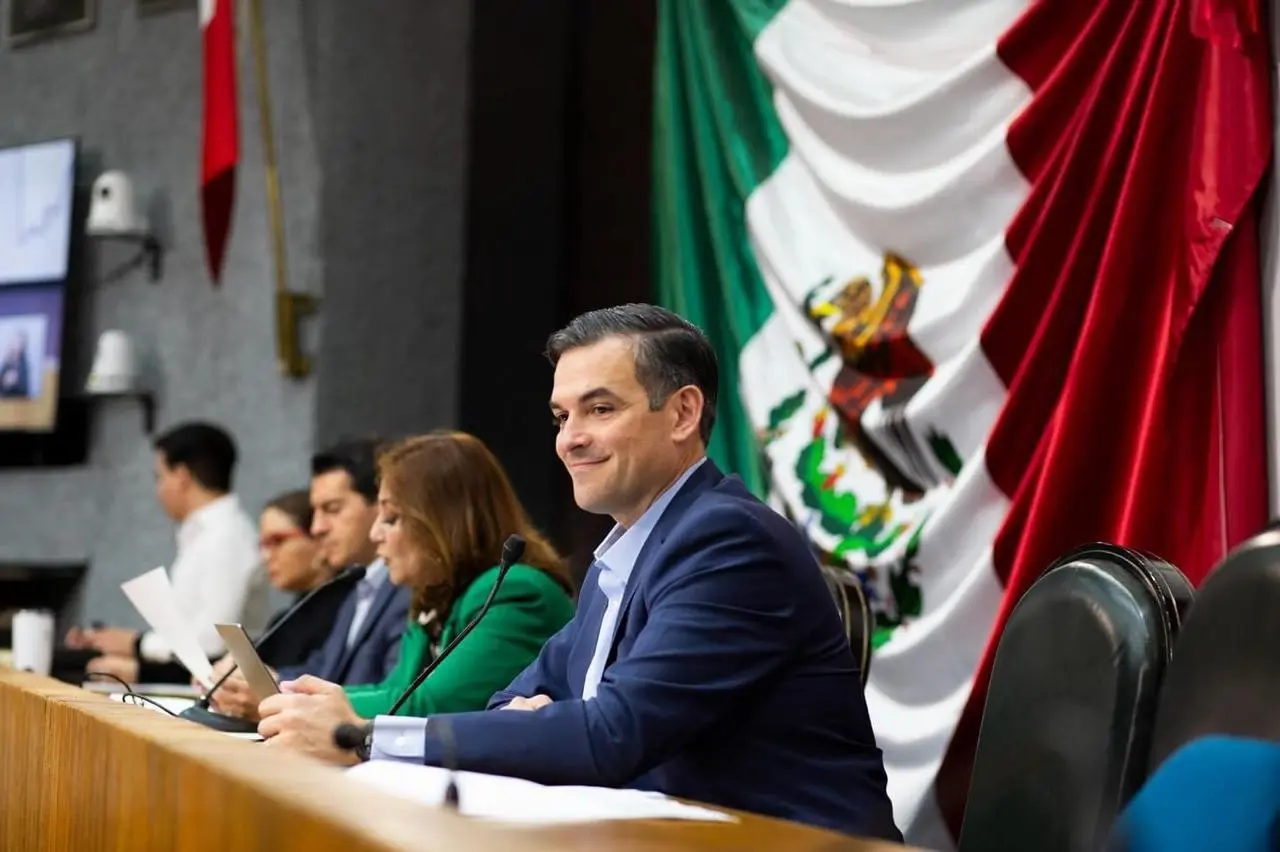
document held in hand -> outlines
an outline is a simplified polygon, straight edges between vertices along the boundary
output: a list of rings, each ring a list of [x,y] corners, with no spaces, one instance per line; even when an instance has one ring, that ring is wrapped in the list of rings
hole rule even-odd
[[[195,679],[207,688],[211,687],[213,682],[212,666],[200,645],[187,617],[179,605],[176,594],[163,567],[158,567],[122,584],[122,590],[151,629],[161,636],[172,650],[175,657],[192,675]]]

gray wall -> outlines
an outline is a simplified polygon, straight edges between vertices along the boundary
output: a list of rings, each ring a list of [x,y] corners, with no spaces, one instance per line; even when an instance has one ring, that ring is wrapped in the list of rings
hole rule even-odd
[[[198,201],[201,100],[200,33],[193,9],[138,19],[130,1],[107,0],[92,31],[21,49],[0,49],[0,146],[72,134],[81,138],[87,181],[103,168],[125,168],[153,208],[166,248],[164,279],[156,286],[139,274],[109,285],[87,284],[82,328],[74,330],[86,354],[102,330],[117,327],[133,335],[158,387],[158,427],[201,417],[225,424],[238,437],[241,453],[236,489],[252,511],[276,491],[305,484],[307,458],[317,441],[357,432],[401,433],[450,424],[455,416],[462,260],[468,2],[389,0],[375,17],[346,0],[270,0],[264,4],[291,277],[294,288],[324,295],[321,314],[305,332],[317,372],[301,383],[281,378],[275,368],[271,260],[257,101],[246,18],[240,21],[241,162],[232,237],[221,289],[214,290],[204,269]],[[150,449],[136,405],[110,400],[94,413],[89,461],[83,467],[0,472],[0,561],[90,561],[91,568],[84,594],[85,612],[114,621],[139,623],[117,586],[124,579],[172,559],[173,528],[153,503]],[[127,256],[117,247],[89,248],[98,273]]]
[[[471,3],[466,0],[380,0],[375,4],[345,0],[309,0],[302,6],[306,55],[322,182],[320,198],[326,326],[319,350],[323,365],[317,377],[317,438],[322,442],[365,431],[392,437],[457,424],[463,311],[462,298],[466,210],[469,44]]]

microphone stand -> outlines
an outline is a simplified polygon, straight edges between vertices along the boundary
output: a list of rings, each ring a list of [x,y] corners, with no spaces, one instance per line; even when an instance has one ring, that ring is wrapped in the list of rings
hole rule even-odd
[[[457,764],[456,742],[453,736],[450,722],[446,716],[441,716],[434,721],[434,725],[438,728],[438,732],[442,745],[444,761],[448,777],[443,799],[443,807],[456,812],[460,812],[460,795],[458,786],[456,782]]]

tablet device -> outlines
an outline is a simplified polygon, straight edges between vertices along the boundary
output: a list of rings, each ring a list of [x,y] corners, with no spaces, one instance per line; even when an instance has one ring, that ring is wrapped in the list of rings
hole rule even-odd
[[[215,627],[255,697],[260,701],[281,691],[271,672],[261,659],[247,633],[240,624],[226,624],[218,623]]]

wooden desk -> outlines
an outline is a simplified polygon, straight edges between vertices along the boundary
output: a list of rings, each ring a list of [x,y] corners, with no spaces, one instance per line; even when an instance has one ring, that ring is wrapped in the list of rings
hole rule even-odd
[[[860,840],[744,813],[737,824],[644,821],[529,828],[498,826],[387,796],[344,777],[341,770],[209,731],[193,724],[31,674],[0,670],[0,850],[137,850],[204,850],[254,852],[282,850],[477,850],[517,848],[521,850],[782,849],[791,852],[886,852],[904,847]]]

